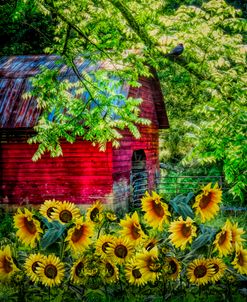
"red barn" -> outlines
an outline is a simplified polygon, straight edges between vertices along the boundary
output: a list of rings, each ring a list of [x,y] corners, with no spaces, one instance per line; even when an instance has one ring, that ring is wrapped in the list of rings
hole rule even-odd
[[[156,77],[139,79],[141,86],[136,88],[123,85],[121,93],[125,95],[144,99],[141,108],[142,116],[151,120],[151,126],[140,126],[141,139],[135,139],[128,131],[124,131],[120,148],[116,149],[109,142],[105,152],[100,151],[89,142],[78,139],[74,144],[65,143],[62,145],[63,151],[63,157],[51,158],[47,154],[35,163],[31,159],[37,147],[37,145],[28,145],[27,140],[40,115],[35,99],[24,100],[22,94],[30,89],[30,78],[40,72],[40,66],[51,68],[55,67],[56,56],[26,56],[4,57],[0,58],[0,136],[1,140],[0,151],[0,203],[20,204],[27,203],[37,204],[49,199],[67,200],[79,204],[90,204],[96,199],[100,199],[111,205],[121,204],[125,205],[130,196],[136,199],[146,189],[152,189],[155,184],[155,176],[159,169],[158,142],[159,129],[168,128],[168,122],[159,82]],[[61,72],[65,69],[64,76],[68,78],[75,76],[62,65]],[[79,67],[85,71],[89,67],[84,64]],[[138,187],[137,183],[143,185]]]

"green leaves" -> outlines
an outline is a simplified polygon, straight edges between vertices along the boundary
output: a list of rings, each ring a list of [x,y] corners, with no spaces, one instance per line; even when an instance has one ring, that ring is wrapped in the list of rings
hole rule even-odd
[[[50,223],[45,219],[47,218],[42,218],[43,222],[45,222],[47,229],[40,242],[42,250],[43,249],[45,249],[54,243],[63,235],[65,230],[66,230],[66,225],[61,224],[58,220],[57,222],[56,220]]]
[[[216,233],[216,229],[212,229],[211,227],[207,227],[203,225],[200,225],[200,229],[201,233],[193,242],[191,246],[191,248],[194,252],[195,251],[200,248],[206,245],[210,242],[211,242]]]
[[[194,193],[190,192],[187,196],[179,195],[177,196],[168,203],[172,206],[172,207],[175,213],[176,213],[179,215],[180,215],[185,219],[188,217],[194,218],[194,214],[190,205],[189,204],[189,203],[194,196]]]

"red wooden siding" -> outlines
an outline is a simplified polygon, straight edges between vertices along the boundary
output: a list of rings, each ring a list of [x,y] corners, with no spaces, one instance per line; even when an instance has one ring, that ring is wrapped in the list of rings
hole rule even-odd
[[[41,203],[46,199],[55,198],[59,200],[68,200],[79,204],[92,203],[96,198],[110,196],[112,191],[112,149],[109,143],[106,152],[100,152],[97,148],[92,146],[89,142],[84,141],[73,144],[64,144],[63,149],[64,157],[52,158],[45,156],[37,162],[32,162],[31,158],[34,153],[36,146],[25,143],[3,143],[1,146],[0,168],[2,173],[1,186],[1,194],[4,202],[15,203],[19,204],[28,202],[33,203]]]
[[[130,88],[129,96],[134,97],[140,97],[144,100],[141,106],[141,116],[151,120],[151,126],[143,126],[139,127],[141,135],[141,139],[135,139],[129,132],[125,131],[123,133],[123,138],[121,141],[121,147],[118,149],[113,149],[113,175],[115,199],[121,198],[116,190],[121,190],[125,195],[129,195],[129,189],[128,187],[130,179],[130,173],[132,166],[132,160],[131,162],[132,155],[135,150],[143,149],[146,155],[146,168],[148,173],[149,185],[149,189],[154,188],[155,180],[155,174],[159,169],[158,135],[159,125],[154,102],[156,95],[154,83],[154,80],[143,78],[139,81],[143,85],[138,88]]]

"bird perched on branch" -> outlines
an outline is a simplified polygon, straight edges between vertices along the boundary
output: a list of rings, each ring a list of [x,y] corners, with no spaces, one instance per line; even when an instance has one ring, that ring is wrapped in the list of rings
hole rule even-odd
[[[167,54],[166,53],[165,57],[176,57],[180,55],[181,55],[184,50],[184,47],[182,43],[179,43],[178,45]]]

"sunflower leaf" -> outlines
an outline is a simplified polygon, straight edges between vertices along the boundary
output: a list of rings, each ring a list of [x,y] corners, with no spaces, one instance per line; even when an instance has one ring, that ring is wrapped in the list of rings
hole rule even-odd
[[[190,206],[187,204],[183,202],[179,202],[177,206],[178,206],[178,214],[182,216],[184,220],[185,219],[188,217],[193,218],[194,218],[194,214]]]
[[[61,224],[60,222],[56,220],[49,224],[48,229],[45,233],[43,237],[40,242],[42,249],[45,249],[52,244],[59,238],[61,237],[64,232],[66,228],[66,225]]]
[[[196,250],[204,246],[210,242],[215,235],[216,232],[217,231],[211,228],[206,228],[205,226],[202,230],[202,234],[199,235],[192,244],[191,247],[192,250]]]
[[[185,202],[187,205],[194,196],[194,194],[195,193],[192,192],[188,193],[188,194],[185,199]]]

